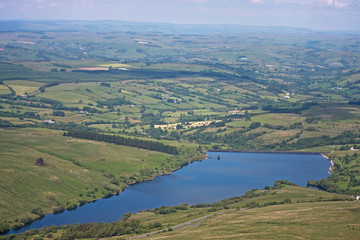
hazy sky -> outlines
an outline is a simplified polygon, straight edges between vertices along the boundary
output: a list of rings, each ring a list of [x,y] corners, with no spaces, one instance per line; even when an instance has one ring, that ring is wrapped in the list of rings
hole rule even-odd
[[[0,0],[0,19],[41,20],[59,19],[64,20],[119,20],[143,22],[186,23],[255,25],[266,26],[285,26],[302,27],[320,30],[360,30],[360,0]]]

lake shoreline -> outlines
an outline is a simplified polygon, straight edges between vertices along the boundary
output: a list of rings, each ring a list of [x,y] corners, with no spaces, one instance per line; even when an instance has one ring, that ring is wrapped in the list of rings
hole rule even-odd
[[[227,149],[220,149],[222,150],[216,149],[210,149],[206,151],[209,152],[228,152],[237,153],[235,152],[242,153],[270,153],[277,154],[296,154],[315,155],[320,155],[330,161],[331,165],[328,172],[331,176],[332,174],[332,168],[334,167],[334,163],[332,159],[331,159],[323,153],[321,152],[308,152],[304,151],[300,152],[296,151],[272,151],[254,150],[245,150]]]
[[[122,189],[116,193],[115,193],[111,196],[103,196],[86,202],[85,204],[91,203],[101,199],[114,197],[125,191],[128,187],[139,184],[144,182],[151,181],[160,176],[162,176],[169,175],[173,173],[194,162],[197,162],[205,160],[209,158],[212,158],[206,153],[209,152],[219,152],[219,153],[223,152],[236,153],[236,152],[241,153],[263,153],[286,154],[300,154],[317,155],[321,155],[326,158],[330,160],[330,159],[319,152],[306,152],[284,151],[268,151],[246,150],[239,150],[231,149],[227,150],[209,149],[204,152],[206,155],[202,157],[204,158],[198,159],[194,159],[174,169],[170,170],[166,172],[159,173],[147,179],[145,179],[131,183],[129,183]],[[20,229],[32,223],[37,220],[39,220],[39,218],[33,220],[28,223],[21,226],[21,227],[16,228],[11,228],[9,232],[5,233],[1,233],[0,236],[3,235],[19,234],[12,231],[16,230],[15,231]],[[45,215],[55,214],[53,213],[55,212],[50,212]],[[83,205],[78,203],[77,207],[81,207]],[[65,211],[73,211],[71,210],[65,209]]]
[[[329,172],[327,172],[331,175],[333,174],[331,173],[334,166],[334,161],[327,156],[322,153],[321,154],[322,156],[330,161],[331,165],[329,168]]]
[[[75,209],[66,209],[66,208],[62,211],[57,213],[53,211],[48,212],[43,215],[43,216],[33,219],[30,221],[21,225],[22,226],[13,227],[6,232],[0,233],[0,236],[3,236],[15,234],[21,234],[19,233],[10,233],[13,231],[19,230],[24,227],[31,224],[36,221],[39,220],[47,215],[56,214],[60,214],[67,211],[71,211],[75,210],[79,207],[81,207],[86,204],[93,203],[99,200],[104,199],[105,199],[117,196],[123,192],[129,187],[134,185],[143,183],[149,181],[151,181],[158,177],[163,176],[169,175],[194,162],[202,161],[208,159],[209,157],[206,153],[208,151],[205,151],[205,155],[203,159],[194,159],[188,162],[187,162],[176,168],[166,172],[156,174],[156,175],[147,179],[141,180],[131,183],[129,183],[119,191],[115,193],[110,196],[104,196],[106,195],[84,202],[86,203],[79,203]]]
[[[323,153],[319,152],[314,152],[296,151],[275,151],[257,150],[246,150],[228,149],[210,149],[206,151],[209,152],[228,152],[251,153],[266,153],[283,154],[312,154],[321,155],[328,159],[330,158],[326,157]]]

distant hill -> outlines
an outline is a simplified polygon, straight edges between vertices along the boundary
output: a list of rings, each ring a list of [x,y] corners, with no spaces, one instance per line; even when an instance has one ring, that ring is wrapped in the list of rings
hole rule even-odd
[[[170,34],[223,34],[257,32],[276,33],[308,33],[313,31],[309,29],[300,28],[261,26],[251,26],[231,24],[221,25],[193,24],[179,24],[157,23],[145,23],[109,20],[91,21],[55,20],[47,21],[43,20],[39,21],[33,20],[34,21],[16,20],[0,20],[0,31],[16,31],[21,32],[32,31],[60,31],[68,32],[79,31],[115,32],[124,32],[128,31],[137,32],[158,32]]]

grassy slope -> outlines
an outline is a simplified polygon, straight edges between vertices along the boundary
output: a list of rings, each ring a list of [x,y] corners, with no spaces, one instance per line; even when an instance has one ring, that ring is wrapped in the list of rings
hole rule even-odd
[[[360,217],[360,206],[359,202],[325,202],[323,203],[307,203],[292,205],[283,205],[235,212],[213,217],[204,221],[200,225],[164,233],[154,235],[143,239],[297,239],[355,239],[359,236],[360,226],[357,221]]]
[[[247,198],[237,203],[228,205],[229,210],[245,207],[249,202],[256,202],[262,205],[268,202],[278,202],[289,198],[293,203],[232,212],[208,218],[198,224],[168,232],[159,233],[140,239],[292,239],[296,238],[315,239],[343,239],[356,238],[360,230],[360,224],[357,222],[360,217],[360,202],[356,201],[349,202],[343,201],[335,202],[326,200],[341,198],[346,199],[346,196],[329,193],[312,189],[293,186],[288,186],[284,188],[260,192],[265,192],[268,194],[252,198]],[[207,215],[214,213],[208,211],[211,208],[191,208],[191,209],[177,212],[177,213],[165,215],[156,215],[153,213],[140,213],[132,216],[132,218],[144,220],[144,226],[148,222],[161,222],[163,226],[172,226]],[[219,209],[215,213],[224,211],[224,209]]]
[[[111,192],[119,191],[127,185],[120,182],[120,186],[110,183],[122,176],[129,177],[137,173],[142,169],[148,169],[153,170],[162,164],[166,164],[169,155],[151,151],[133,148],[100,142],[63,137],[59,131],[40,129],[0,129],[0,211],[1,221],[37,217],[29,212],[33,209],[40,208],[46,213],[57,207],[65,207],[83,200],[87,201],[101,197]],[[35,160],[40,157],[44,158],[45,166],[35,166]]]

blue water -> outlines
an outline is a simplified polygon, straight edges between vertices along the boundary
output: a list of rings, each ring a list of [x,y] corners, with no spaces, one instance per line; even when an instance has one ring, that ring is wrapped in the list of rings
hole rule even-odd
[[[57,215],[51,214],[18,230],[12,230],[7,234],[20,233],[30,229],[53,225],[60,225],[93,222],[111,222],[118,221],[124,213],[129,212],[135,213],[144,209],[150,209],[161,206],[177,205],[184,203],[194,204],[199,203],[212,203],[228,197],[239,196],[251,189],[256,188],[262,189],[267,185],[272,185],[276,180],[285,179],[305,187],[308,180],[320,180],[329,176],[328,170],[331,164],[328,160],[320,155],[298,154],[249,153],[221,152],[209,152],[208,154],[211,158],[199,162],[195,162],[169,175],[159,176],[153,180],[133,185],[127,188],[117,196],[107,199],[100,199],[93,203],[86,204],[72,211],[66,211]],[[221,159],[217,160],[219,154]]]

